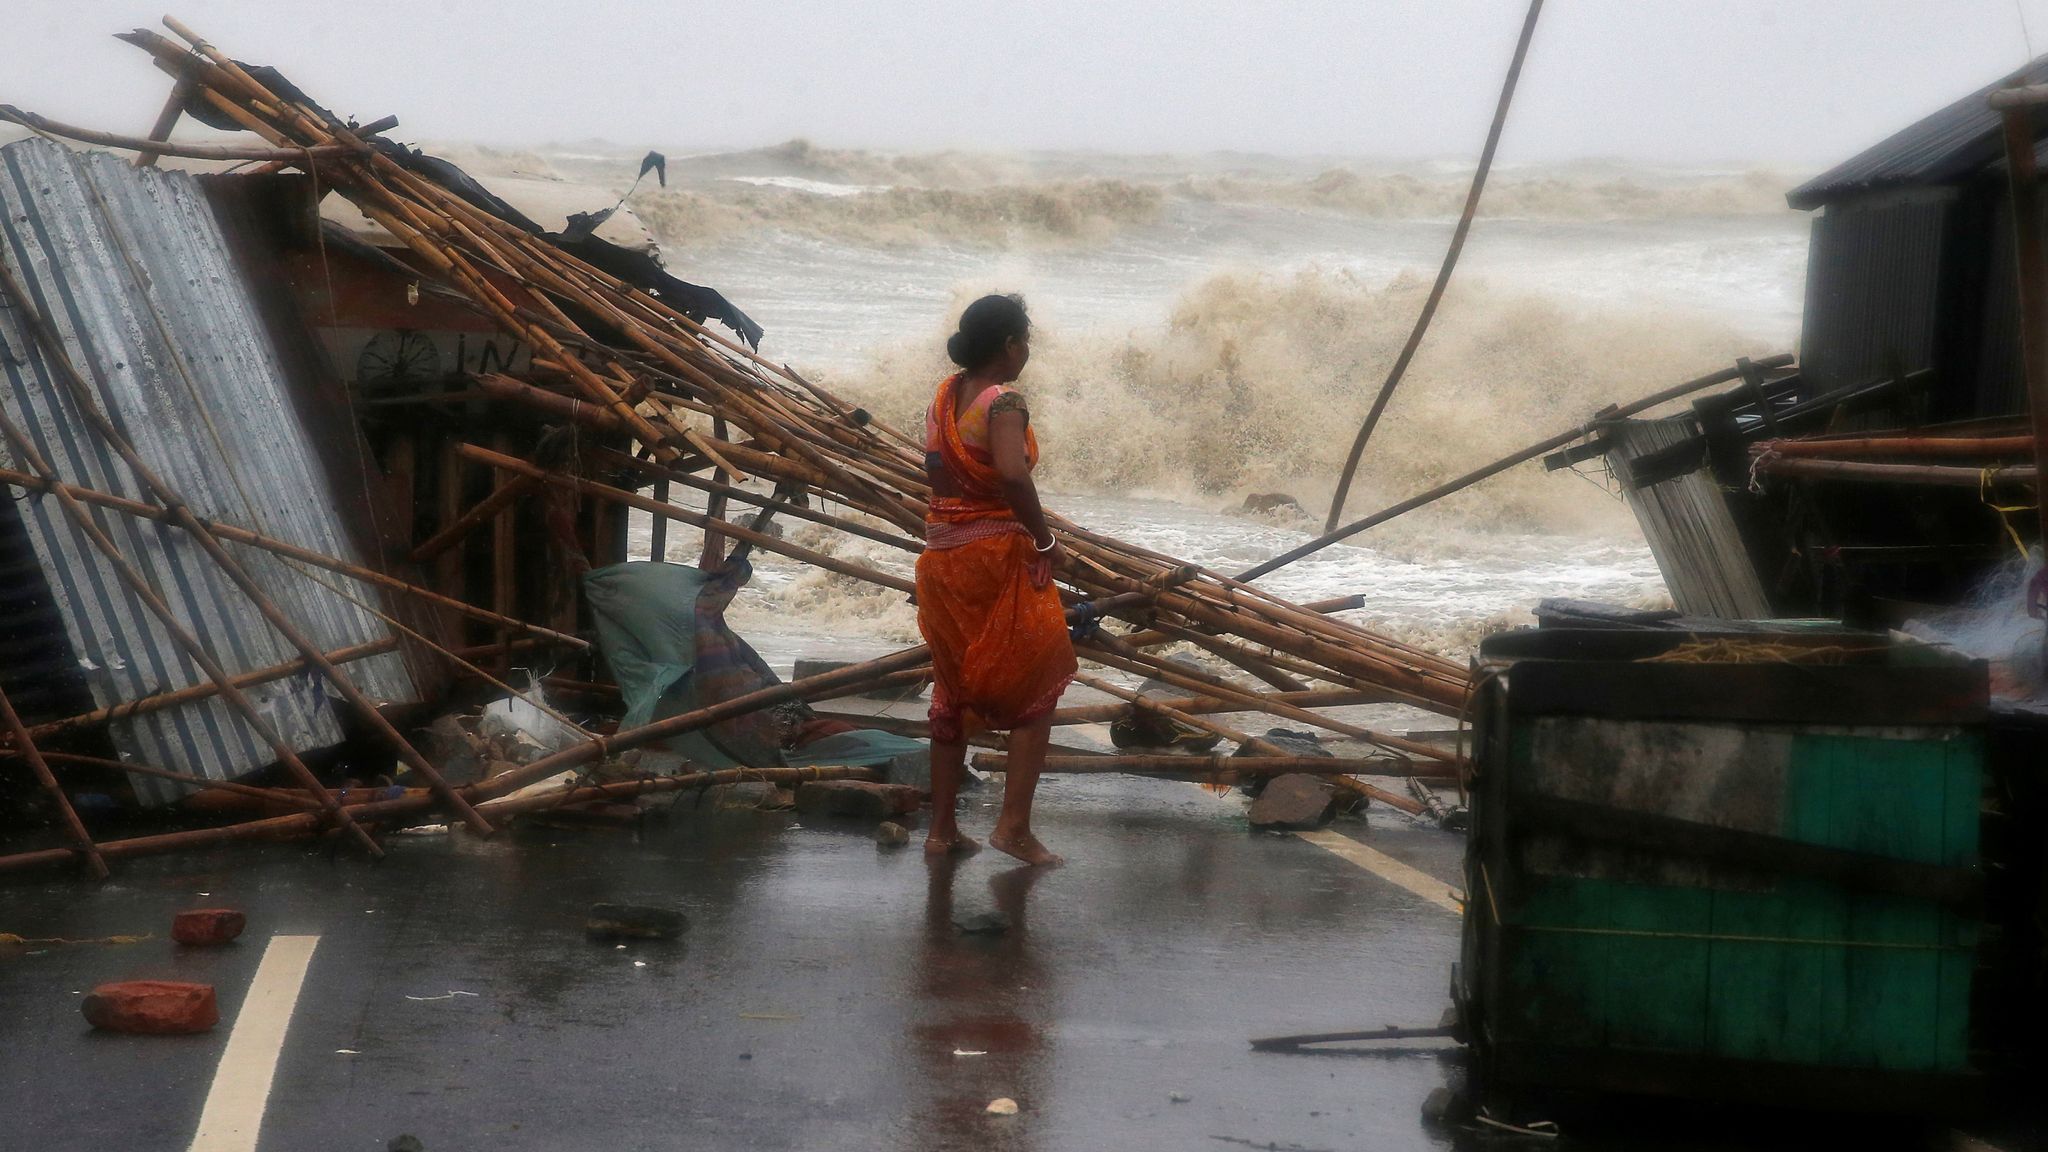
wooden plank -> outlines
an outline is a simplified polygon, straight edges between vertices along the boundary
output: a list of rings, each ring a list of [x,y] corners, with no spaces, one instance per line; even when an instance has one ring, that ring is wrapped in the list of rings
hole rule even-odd
[[[514,499],[507,497],[491,520],[492,576],[492,609],[505,616],[518,618],[516,567],[516,524],[517,508]],[[502,470],[493,470],[494,491],[501,492],[524,478]],[[506,455],[513,455],[510,433],[500,431],[493,437],[496,450]],[[500,631],[496,641],[502,644],[512,640],[512,632],[508,629]],[[510,658],[508,653],[506,664],[508,668]]]
[[[1631,663],[1625,664],[1524,660],[1512,666],[1510,707],[1523,715],[1587,714],[1616,719],[1696,719],[1714,721],[1882,726],[1980,724],[1988,714],[1988,681],[1983,663],[1910,669],[1848,665]]]
[[[666,561],[667,557],[666,545],[669,521],[663,516],[650,516],[650,540],[649,559],[658,562]],[[653,487],[653,499],[667,504],[671,499],[671,483],[666,479],[661,479],[656,481]]]

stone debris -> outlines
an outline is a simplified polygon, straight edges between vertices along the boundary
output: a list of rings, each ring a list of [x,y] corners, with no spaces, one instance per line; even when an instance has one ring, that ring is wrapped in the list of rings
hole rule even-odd
[[[599,903],[591,906],[585,924],[586,933],[592,939],[610,941],[625,939],[658,940],[673,939],[687,929],[687,918],[679,911],[655,907],[623,904]]]
[[[94,1028],[133,1034],[178,1035],[209,1031],[220,1020],[215,991],[212,985],[165,981],[145,980],[103,984],[93,989],[81,1002],[83,1016]]]
[[[878,846],[884,848],[898,848],[908,844],[910,837],[909,830],[902,825],[892,822],[885,822],[876,827],[875,840]]]
[[[1248,811],[1248,819],[1253,829],[1273,831],[1302,831],[1318,829],[1328,824],[1335,816],[1337,804],[1337,789],[1327,782],[1307,774],[1290,774],[1275,778],[1261,792]]]
[[[993,1100],[986,1107],[985,1112],[990,1115],[1003,1116],[1013,1116],[1019,1112],[1019,1106],[1016,1101],[1010,1098],[1005,1097]]]
[[[246,925],[246,916],[238,910],[214,908],[182,911],[175,915],[171,931],[172,938],[179,944],[197,946],[219,945],[231,942],[242,934]]]
[[[912,786],[849,780],[803,782],[797,789],[795,800],[797,810],[804,813],[883,820],[915,814],[922,805],[924,795]]]
[[[986,911],[956,916],[953,922],[957,930],[964,935],[976,935],[997,936],[1006,933],[1011,927],[1011,922],[1008,916],[999,911]]]

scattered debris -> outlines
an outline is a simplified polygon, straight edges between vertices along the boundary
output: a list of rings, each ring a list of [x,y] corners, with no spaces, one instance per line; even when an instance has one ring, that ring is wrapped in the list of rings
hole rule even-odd
[[[219,1020],[215,990],[211,985],[169,981],[141,980],[103,984],[93,989],[81,1002],[82,1015],[96,1029],[135,1034],[176,1035],[209,1031]]]
[[[405,999],[416,1002],[427,1002],[451,1000],[460,997],[478,997],[480,993],[458,990],[451,990],[443,994],[422,996],[406,994]]]
[[[976,935],[997,936],[1007,933],[1012,925],[1010,918],[1002,912],[993,910],[956,916],[953,922],[957,930],[964,935]]]
[[[1011,1098],[1004,1097],[993,1100],[984,1109],[987,1114],[1000,1116],[1013,1116],[1019,1112],[1019,1104]]]
[[[1335,817],[1337,805],[1337,788],[1326,781],[1303,773],[1279,776],[1270,781],[1250,807],[1247,818],[1252,829],[1270,831],[1306,831],[1324,827]]]
[[[219,945],[233,941],[241,935],[246,925],[246,917],[242,912],[230,909],[196,909],[176,913],[171,932],[173,940],[180,944],[196,946]]]
[[[687,918],[679,911],[649,906],[603,903],[591,905],[585,924],[586,933],[591,939],[609,941],[623,939],[670,940],[687,929]]]
[[[986,1050],[969,1050],[956,1048],[953,1052],[953,1056],[957,1058],[967,1058],[984,1056],[988,1054]]]

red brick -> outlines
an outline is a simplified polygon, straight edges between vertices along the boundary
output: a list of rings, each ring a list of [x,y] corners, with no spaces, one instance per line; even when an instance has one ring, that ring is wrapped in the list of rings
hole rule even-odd
[[[146,980],[101,984],[85,997],[81,1008],[85,1017],[95,1028],[137,1034],[185,1034],[209,1031],[219,1020],[215,989],[210,985]]]
[[[230,909],[197,909],[179,912],[174,918],[171,934],[176,943],[188,945],[217,945],[232,941],[242,933],[246,924],[246,917],[242,912]]]

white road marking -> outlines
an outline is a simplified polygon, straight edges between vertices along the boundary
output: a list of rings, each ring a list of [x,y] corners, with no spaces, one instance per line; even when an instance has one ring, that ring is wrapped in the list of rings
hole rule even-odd
[[[1297,836],[1412,893],[1454,915],[1463,915],[1462,895],[1457,889],[1356,840],[1328,830],[1295,832]],[[1201,783],[1189,782],[1189,786],[1213,796]]]
[[[277,1063],[293,1012],[319,936],[275,936],[269,942],[220,1060],[189,1152],[255,1152]]]
[[[1296,832],[1297,836],[1410,892],[1454,915],[1463,915],[1461,896],[1455,888],[1423,872],[1353,839],[1329,830]]]

